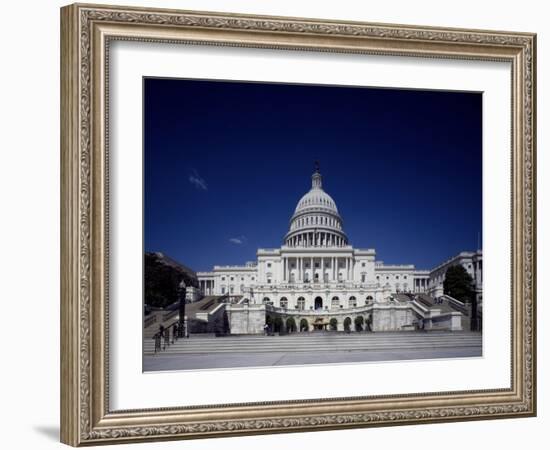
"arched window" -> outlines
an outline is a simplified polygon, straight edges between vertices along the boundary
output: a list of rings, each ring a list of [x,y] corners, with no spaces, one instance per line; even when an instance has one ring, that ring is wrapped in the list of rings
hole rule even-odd
[[[355,296],[351,296],[349,299],[349,306],[350,308],[354,308],[357,307],[357,300]]]
[[[339,298],[336,296],[334,296],[331,300],[331,308],[338,308],[339,306]]]
[[[370,295],[366,297],[366,304],[372,303],[373,301],[373,297]]]
[[[280,300],[280,307],[283,308],[288,308],[288,299],[286,297],[282,297]]]
[[[297,300],[297,305],[298,309],[303,310],[305,309],[305,298],[303,297],[299,297]]]
[[[272,303],[268,297],[264,297],[262,301],[262,303],[265,305],[269,305],[267,304],[271,305]]]

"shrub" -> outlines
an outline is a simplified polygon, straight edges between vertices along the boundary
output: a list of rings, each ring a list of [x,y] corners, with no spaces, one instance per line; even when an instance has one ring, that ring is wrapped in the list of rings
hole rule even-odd
[[[274,330],[275,332],[279,332],[281,330],[283,322],[281,318],[282,317],[276,317],[274,320]]]
[[[351,318],[347,317],[346,317],[344,321],[344,330],[349,332],[350,331],[351,323]]]
[[[289,317],[286,321],[286,327],[288,332],[296,332],[296,323],[293,317]]]

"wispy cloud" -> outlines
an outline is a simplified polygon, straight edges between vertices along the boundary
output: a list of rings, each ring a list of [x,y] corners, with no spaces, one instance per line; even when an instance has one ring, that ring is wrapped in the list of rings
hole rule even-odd
[[[234,237],[229,239],[229,243],[230,242],[236,245],[242,245],[246,243],[246,237],[244,236],[240,236],[238,237]]]
[[[188,179],[191,184],[195,186],[198,190],[202,190],[207,191],[208,187],[206,181],[200,176],[196,170],[193,170]]]

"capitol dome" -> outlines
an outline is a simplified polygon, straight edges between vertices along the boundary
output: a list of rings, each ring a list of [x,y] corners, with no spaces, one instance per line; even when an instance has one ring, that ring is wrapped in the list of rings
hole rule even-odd
[[[336,205],[332,197],[323,190],[322,183],[322,178],[318,166],[312,176],[312,188],[299,201],[290,222],[290,229],[285,238],[285,245],[292,247],[340,247],[348,245],[347,237],[343,231],[343,224]]]
[[[333,213],[338,214],[338,210],[334,201],[330,195],[320,188],[313,188],[301,198],[295,210],[295,213],[299,213],[309,208],[321,208],[330,210]]]

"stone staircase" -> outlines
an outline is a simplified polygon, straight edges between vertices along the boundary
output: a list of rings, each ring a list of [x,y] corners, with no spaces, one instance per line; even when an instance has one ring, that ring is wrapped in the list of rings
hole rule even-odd
[[[178,321],[179,315],[177,311],[179,310],[179,304],[175,303],[162,311],[153,312],[152,314],[157,314],[157,320],[150,325],[151,326],[144,327],[144,338],[147,340],[153,340],[151,338],[158,332],[161,323],[166,329]],[[186,314],[189,319],[195,319],[197,313],[206,313],[216,308],[227,296],[205,296],[199,301],[191,303],[186,303]],[[166,319],[163,317],[169,317]]]
[[[298,333],[281,336],[262,336],[256,335],[216,337],[210,334],[193,335],[187,339],[180,339],[156,355],[185,354],[260,353],[273,352],[326,352],[349,351],[390,350],[449,349],[469,347],[482,347],[481,333],[465,332],[432,332],[428,333],[418,332],[360,333],[313,332],[307,333]],[[154,341],[150,338],[144,338],[144,355],[154,355]]]

